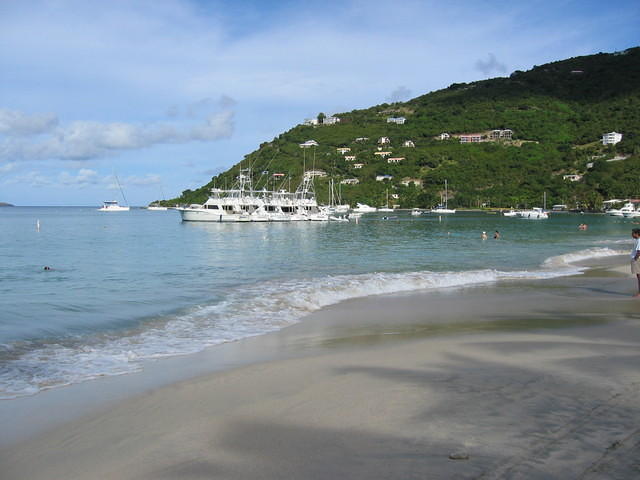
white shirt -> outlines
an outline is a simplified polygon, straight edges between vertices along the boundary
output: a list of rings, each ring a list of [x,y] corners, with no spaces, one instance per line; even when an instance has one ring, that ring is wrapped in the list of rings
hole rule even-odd
[[[635,240],[633,249],[631,252],[631,258],[634,259],[637,251],[640,250],[640,238],[636,239]]]

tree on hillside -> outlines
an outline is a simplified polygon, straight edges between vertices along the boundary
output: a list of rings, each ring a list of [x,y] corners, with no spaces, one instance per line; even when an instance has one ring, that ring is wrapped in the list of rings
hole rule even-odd
[[[326,117],[326,115],[322,112],[320,112],[317,117],[318,124],[323,124],[324,120]]]

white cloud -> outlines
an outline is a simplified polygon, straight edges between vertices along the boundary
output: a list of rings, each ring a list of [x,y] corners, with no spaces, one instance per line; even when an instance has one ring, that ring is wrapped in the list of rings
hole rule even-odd
[[[493,53],[489,53],[487,61],[485,61],[478,59],[475,64],[476,69],[480,71],[484,76],[488,76],[498,74],[503,74],[507,72],[507,68],[505,64],[498,61]]]
[[[412,91],[404,86],[399,86],[387,97],[387,101],[392,103],[404,101],[410,99],[412,95]]]
[[[66,171],[61,172],[58,176],[58,183],[64,186],[75,186],[84,187],[100,183],[101,180],[95,170],[82,168],[75,175],[71,174]]]
[[[186,143],[198,141],[207,142],[231,137],[234,129],[234,111],[226,110],[208,115],[204,120],[194,123],[159,123],[144,125],[120,122],[109,123],[88,121],[78,121],[65,126],[60,126],[38,137],[26,139],[5,138],[0,141],[0,160],[39,160],[46,159],[85,160],[102,157],[124,150],[135,150],[160,144],[177,143]]]
[[[0,133],[8,135],[28,135],[37,134],[49,131],[58,124],[58,119],[56,115],[49,113],[41,113],[29,115],[23,112],[9,110],[0,108]]]

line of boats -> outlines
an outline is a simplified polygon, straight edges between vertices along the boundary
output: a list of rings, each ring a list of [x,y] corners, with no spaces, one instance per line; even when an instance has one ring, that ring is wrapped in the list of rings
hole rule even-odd
[[[605,210],[606,215],[615,216],[619,216],[627,218],[631,218],[640,217],[640,208],[636,208],[635,203],[627,201],[621,208],[612,208],[616,204],[623,203],[622,201],[616,200],[610,200],[603,203],[610,205],[609,208]]]
[[[503,212],[503,215],[507,217],[514,217],[537,220],[538,219],[548,219],[549,215],[546,209],[534,207],[536,208],[521,210],[511,210]]]

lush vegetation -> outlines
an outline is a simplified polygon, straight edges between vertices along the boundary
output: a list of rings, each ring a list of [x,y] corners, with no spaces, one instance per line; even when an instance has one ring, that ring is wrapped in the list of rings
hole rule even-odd
[[[396,198],[389,202],[404,207],[427,207],[439,202],[445,178],[449,185],[449,205],[457,207],[508,207],[540,205],[545,191],[549,203],[560,203],[579,208],[599,209],[605,198],[630,198],[640,194],[640,47],[621,52],[579,57],[535,67],[527,72],[516,71],[508,77],[451,86],[402,103],[385,104],[335,115],[342,120],[336,125],[299,125],[260,146],[240,163],[197,190],[186,190],[181,196],[165,203],[203,203],[211,186],[232,186],[240,168],[252,167],[256,187],[296,188],[304,168],[325,170],[330,176],[315,181],[319,202],[328,202],[329,177],[337,183],[348,178],[358,178],[358,185],[342,185],[342,199],[352,204],[358,201],[378,206],[386,203],[386,192]],[[494,129],[511,129],[514,140],[463,144],[456,137],[440,141],[437,136],[445,131],[451,134],[485,132]],[[377,154],[379,137],[388,137],[391,143],[382,149],[402,161],[392,164]],[[613,146],[603,146],[600,141],[602,134],[614,131],[623,133],[623,141]],[[299,144],[311,139],[319,142],[317,147],[301,149]],[[387,122],[387,117],[406,117],[403,125]],[[579,182],[562,179],[567,174],[581,175]],[[391,180],[376,181],[378,175],[392,175]],[[337,147],[347,147],[352,150],[342,155]],[[286,174],[275,182],[273,172]],[[357,160],[345,161],[345,155],[353,155]],[[360,170],[353,167],[354,163],[365,164]],[[403,146],[410,139],[415,146]]]

